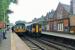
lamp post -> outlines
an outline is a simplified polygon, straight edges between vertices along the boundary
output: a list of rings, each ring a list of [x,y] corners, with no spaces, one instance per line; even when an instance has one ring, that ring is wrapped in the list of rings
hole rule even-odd
[[[3,17],[4,17],[4,23],[6,23],[6,21],[5,21],[5,10],[4,11]],[[3,8],[4,9],[4,8]]]

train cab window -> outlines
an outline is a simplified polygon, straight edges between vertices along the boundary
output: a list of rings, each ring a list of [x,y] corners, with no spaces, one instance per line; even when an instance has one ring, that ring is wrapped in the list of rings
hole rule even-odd
[[[22,26],[22,29],[24,29],[24,26]]]
[[[21,25],[20,27],[19,25],[19,29],[22,29]]]
[[[16,28],[17,29],[18,29],[17,25]]]

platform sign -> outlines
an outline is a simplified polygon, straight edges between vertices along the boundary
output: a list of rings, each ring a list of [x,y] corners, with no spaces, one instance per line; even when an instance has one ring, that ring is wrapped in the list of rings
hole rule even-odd
[[[4,22],[0,22],[0,28],[5,28],[5,23]]]

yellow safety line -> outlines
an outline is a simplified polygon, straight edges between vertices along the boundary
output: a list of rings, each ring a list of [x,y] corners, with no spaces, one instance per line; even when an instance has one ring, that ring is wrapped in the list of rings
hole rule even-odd
[[[16,43],[15,34],[13,33],[11,33],[11,50],[17,50],[16,47]]]

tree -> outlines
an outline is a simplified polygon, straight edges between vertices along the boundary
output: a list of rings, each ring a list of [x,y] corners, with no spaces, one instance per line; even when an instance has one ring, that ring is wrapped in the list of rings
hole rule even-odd
[[[10,0],[10,2],[17,3],[17,0]]]
[[[0,0],[0,21],[2,21],[6,23],[7,23],[9,22],[8,17],[9,19],[8,15],[8,11],[9,5],[11,2],[16,3],[17,3],[17,0]],[[10,10],[9,12],[11,12]]]

